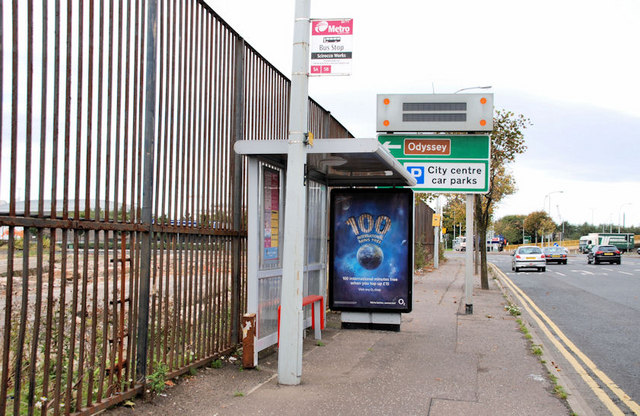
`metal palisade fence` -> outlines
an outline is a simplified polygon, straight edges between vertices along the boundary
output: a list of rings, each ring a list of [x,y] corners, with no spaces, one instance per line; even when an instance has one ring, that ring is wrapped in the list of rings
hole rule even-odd
[[[161,372],[171,377],[206,364],[238,346],[239,318],[246,305],[246,178],[243,160],[232,151],[234,140],[287,139],[289,80],[254,50],[204,3],[193,0],[108,1],[104,0],[48,1],[15,0],[0,2],[0,157],[0,412],[7,414],[91,414],[140,393],[146,375]],[[314,102],[310,101],[310,129],[319,137],[351,137],[347,130]]]
[[[424,263],[433,261],[435,251],[434,244],[434,232],[432,223],[434,211],[423,201],[419,199],[416,199],[414,211],[415,218],[414,227],[414,243],[415,247],[416,263],[418,263],[418,257],[422,255],[421,262]]]

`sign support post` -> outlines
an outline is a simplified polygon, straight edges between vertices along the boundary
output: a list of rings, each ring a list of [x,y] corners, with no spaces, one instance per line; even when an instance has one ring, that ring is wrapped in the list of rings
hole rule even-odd
[[[439,195],[437,198],[436,213],[433,218],[434,236],[434,268],[437,269],[439,268],[439,261],[440,239],[441,213],[440,206],[440,200]]]
[[[280,384],[291,385],[299,385],[301,381],[303,342],[302,338],[303,322],[302,296],[303,288],[305,241],[305,210],[306,200],[304,167],[306,162],[305,137],[307,130],[308,108],[308,64],[310,0],[296,0],[295,11],[292,74],[290,102],[289,134],[284,225],[283,254],[283,270],[281,294],[280,344],[278,352],[278,380]]]
[[[466,194],[466,240],[465,263],[465,314],[473,314],[473,278],[474,274],[473,265],[474,241],[474,198],[475,200],[474,194]]]

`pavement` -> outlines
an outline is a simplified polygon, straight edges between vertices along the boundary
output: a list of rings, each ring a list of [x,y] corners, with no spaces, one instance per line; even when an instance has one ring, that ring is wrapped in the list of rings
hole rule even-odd
[[[194,376],[182,377],[163,393],[148,401],[136,399],[134,408],[119,407],[106,412],[109,416],[132,415],[360,415],[568,415],[572,412],[567,401],[556,397],[546,368],[539,357],[532,353],[532,341],[526,339],[514,317],[505,310],[506,300],[498,281],[490,278],[490,290],[480,290],[479,276],[474,279],[473,314],[465,315],[464,284],[464,258],[450,257],[437,269],[417,274],[414,281],[413,312],[403,315],[400,332],[359,329],[340,329],[339,313],[328,313],[327,329],[323,331],[321,344],[313,339],[312,332],[304,341],[302,381],[298,386],[279,385],[277,381],[277,353],[262,357],[257,370],[241,370],[239,362],[226,359],[221,369],[203,368]]]

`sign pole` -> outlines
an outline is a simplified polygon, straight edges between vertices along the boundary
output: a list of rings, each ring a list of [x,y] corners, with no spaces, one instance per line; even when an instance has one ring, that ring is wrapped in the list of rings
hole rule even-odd
[[[465,264],[465,314],[473,314],[473,264],[474,242],[474,194],[466,194],[466,241]]]
[[[437,217],[437,222],[434,228],[434,268],[437,269],[439,268],[439,264],[440,234],[440,214],[441,216],[440,207],[440,197],[438,194],[436,207]]]
[[[305,141],[307,129],[308,107],[308,65],[310,0],[295,0],[295,15],[292,74],[290,104],[289,135],[284,224],[283,259],[283,268],[281,301],[280,343],[278,353],[278,380],[280,384],[291,385],[300,385],[302,369],[302,338],[303,320],[302,297],[304,268],[306,199],[304,169],[306,161]]]

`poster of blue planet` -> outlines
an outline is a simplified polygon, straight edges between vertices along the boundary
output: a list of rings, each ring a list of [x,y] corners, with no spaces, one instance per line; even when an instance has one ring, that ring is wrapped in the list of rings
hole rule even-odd
[[[332,310],[353,311],[376,311],[411,312],[413,277],[412,271],[413,243],[413,191],[406,189],[335,189],[331,194],[329,304]]]

